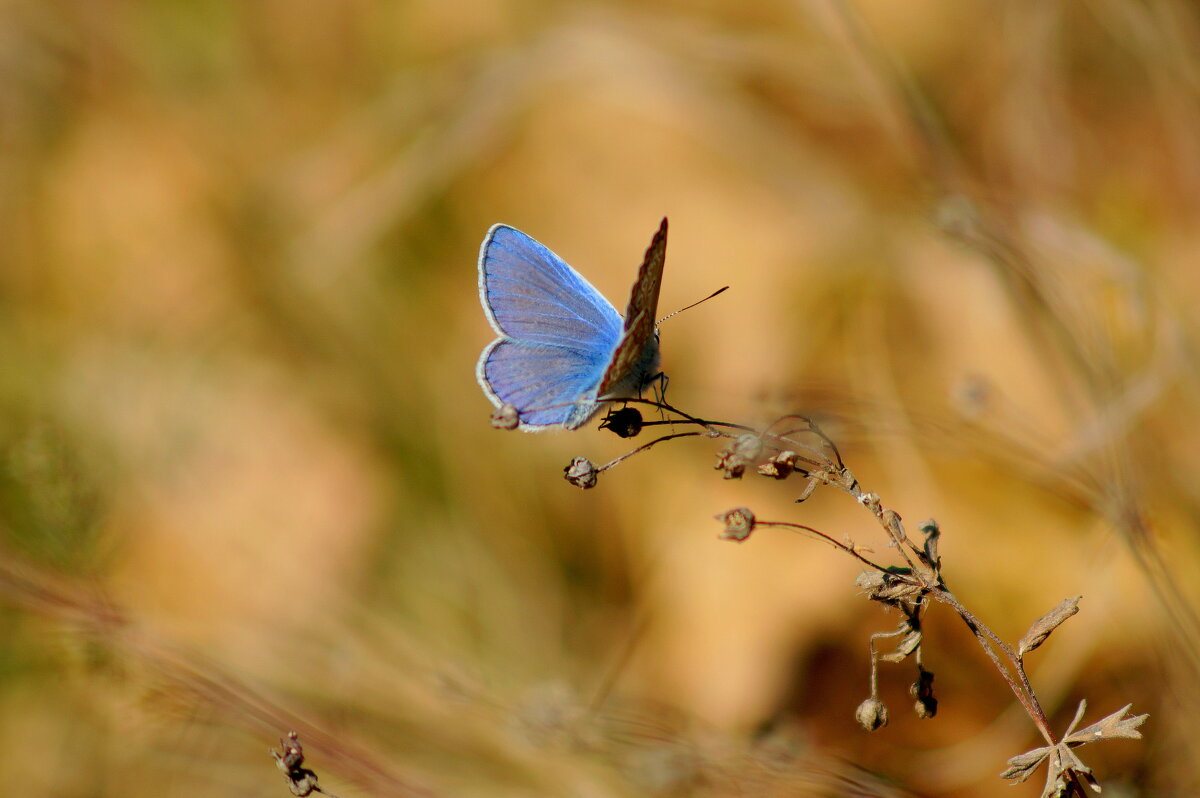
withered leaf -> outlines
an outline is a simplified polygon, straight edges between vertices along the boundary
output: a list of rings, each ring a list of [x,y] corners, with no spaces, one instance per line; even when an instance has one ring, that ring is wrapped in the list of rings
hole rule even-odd
[[[1031,776],[1054,748],[1048,747],[1041,747],[1010,758],[1007,763],[1009,767],[1000,774],[1000,778],[1014,780],[1015,784],[1023,782]]]
[[[1054,630],[1070,617],[1078,612],[1078,603],[1082,596],[1064,599],[1050,611],[1034,622],[1018,644],[1018,656],[1022,657],[1041,646]]]
[[[1129,739],[1141,739],[1142,735],[1138,729],[1148,717],[1148,713],[1125,718],[1126,713],[1131,709],[1131,703],[1104,718],[1078,731],[1068,734],[1064,741],[1072,745],[1080,745],[1097,740],[1122,738]]]
[[[935,519],[930,519],[920,524],[919,529],[925,537],[923,551],[925,564],[937,571],[940,567],[940,557],[938,551],[938,545],[940,538],[940,529]]]
[[[1037,748],[1007,760],[1009,766],[1000,776],[1017,784],[1028,779],[1043,762],[1047,762],[1047,779],[1041,798],[1057,798],[1067,793],[1073,784],[1086,783],[1093,791],[1100,792],[1099,782],[1072,749],[1094,741],[1117,738],[1140,739],[1142,735],[1137,729],[1147,718],[1146,714],[1126,717],[1131,705],[1126,706],[1097,722],[1077,731],[1076,727],[1086,711],[1087,702],[1082,700],[1062,742],[1054,746]]]
[[[913,653],[920,645],[922,641],[922,633],[920,629],[910,629],[893,651],[879,657],[880,660],[893,663],[897,663],[902,661]]]

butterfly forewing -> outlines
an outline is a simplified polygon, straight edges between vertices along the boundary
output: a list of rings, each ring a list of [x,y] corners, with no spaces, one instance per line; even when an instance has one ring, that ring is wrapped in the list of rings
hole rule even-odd
[[[598,350],[607,351],[615,345],[621,332],[615,309],[596,289],[552,251],[529,236],[507,225],[494,225],[485,239],[480,256],[480,292],[485,310],[494,328],[503,335],[525,344],[559,346],[592,352]]]
[[[655,319],[664,266],[668,224],[665,217],[647,249],[632,290],[625,316],[624,330],[597,390],[597,396],[602,398],[608,396],[619,387],[624,387],[636,372],[653,368],[657,359],[657,342],[655,338]],[[638,376],[637,382],[653,375],[643,374]]]

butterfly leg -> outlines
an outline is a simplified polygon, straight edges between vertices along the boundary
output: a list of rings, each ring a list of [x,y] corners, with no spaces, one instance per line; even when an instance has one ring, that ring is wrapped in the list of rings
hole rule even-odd
[[[666,405],[666,392],[669,381],[669,379],[665,372],[661,371],[646,380],[646,387],[653,386],[654,396],[655,401],[660,405]],[[660,418],[666,420],[666,414],[664,408],[660,406],[659,409]]]

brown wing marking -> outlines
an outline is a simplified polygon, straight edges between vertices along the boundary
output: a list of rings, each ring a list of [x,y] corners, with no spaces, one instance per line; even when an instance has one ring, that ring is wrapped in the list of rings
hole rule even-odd
[[[598,397],[604,397],[619,383],[626,378],[640,359],[646,342],[654,335],[655,317],[665,262],[668,222],[664,217],[647,250],[632,289],[630,300],[625,315],[624,331],[597,391]]]

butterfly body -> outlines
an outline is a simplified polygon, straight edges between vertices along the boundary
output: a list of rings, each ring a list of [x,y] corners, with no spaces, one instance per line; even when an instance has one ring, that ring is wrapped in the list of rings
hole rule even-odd
[[[479,283],[481,304],[498,337],[482,351],[476,371],[481,388],[495,407],[512,406],[519,412],[519,428],[529,432],[558,427],[575,430],[593,416],[605,400],[636,396],[658,374],[659,348],[654,320],[665,257],[667,223],[664,219],[643,259],[624,319],[597,290],[557,255],[531,237],[508,225],[494,225],[484,238],[479,257]]]

